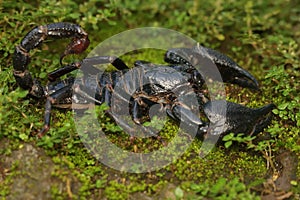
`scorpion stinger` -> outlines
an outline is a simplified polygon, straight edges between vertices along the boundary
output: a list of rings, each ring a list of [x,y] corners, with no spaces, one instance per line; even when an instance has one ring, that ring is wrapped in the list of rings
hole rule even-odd
[[[47,37],[54,38],[68,38],[73,37],[72,42],[68,46],[61,59],[66,55],[71,54],[78,54],[84,51],[88,47],[89,43],[88,35],[79,25],[68,23],[56,23],[50,24],[43,26],[38,26],[33,29],[22,39],[21,44],[16,47],[15,49],[13,61],[14,73],[15,78],[19,86],[24,89],[29,90],[29,94],[35,97],[40,98],[45,96],[44,88],[40,84],[39,82],[32,78],[30,73],[27,68],[30,60],[29,52],[43,42]]]

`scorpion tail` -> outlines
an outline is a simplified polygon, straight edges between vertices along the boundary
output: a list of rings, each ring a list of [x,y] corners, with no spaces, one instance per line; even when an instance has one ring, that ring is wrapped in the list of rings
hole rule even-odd
[[[73,38],[71,42],[67,47],[61,57],[61,61],[66,55],[71,54],[78,54],[84,51],[88,47],[89,43],[88,35],[80,26],[75,24],[67,23],[59,22],[61,23],[54,23],[42,26],[38,26],[34,28],[24,37],[19,45],[15,49],[13,60],[14,75],[17,82],[20,87],[26,90],[29,90],[29,92],[32,96],[40,98],[44,96],[44,92],[43,88],[39,82],[32,78],[30,73],[27,68],[30,61],[29,51],[33,49],[40,45],[45,39],[50,38],[67,38],[71,37]]]

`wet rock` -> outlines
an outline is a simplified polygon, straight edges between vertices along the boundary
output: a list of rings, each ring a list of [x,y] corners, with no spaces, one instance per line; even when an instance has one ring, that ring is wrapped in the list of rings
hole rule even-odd
[[[41,149],[33,145],[28,143],[23,143],[18,150],[13,150],[11,154],[7,156],[7,155],[0,154],[1,168],[6,174],[5,176],[1,176],[3,180],[9,176],[9,174],[13,174],[10,178],[12,179],[9,188],[9,195],[5,198],[16,200],[21,199],[25,199],[29,200],[34,199],[51,199],[51,187],[55,185],[61,193],[68,193],[69,188],[67,182],[63,181],[56,177],[52,175],[55,166],[51,158],[46,155],[43,149]],[[0,140],[0,149],[7,148],[8,144],[8,140]],[[71,189],[78,188],[79,187],[74,187]]]
[[[278,174],[276,180],[269,178],[265,184],[264,185],[264,193],[267,193],[260,198],[263,200],[280,200],[289,199],[293,196],[293,192],[291,191],[290,191],[292,187],[291,182],[292,181],[297,179],[296,175],[298,163],[298,159],[295,153],[291,152],[287,150],[282,150],[280,154],[278,154],[275,158],[277,165],[276,169],[277,167]]]
[[[172,200],[176,200],[176,197],[174,192],[176,188],[175,184],[169,183],[164,187],[162,188],[155,199],[160,200],[166,200],[164,199]]]
[[[153,198],[142,192],[139,192],[135,193],[131,195],[130,194],[129,200],[154,200]]]
[[[167,183],[164,187],[155,194],[150,196],[142,192],[138,192],[130,195],[130,200],[167,200],[165,199],[172,200],[176,200],[175,191],[176,187],[175,185],[171,183]]]
[[[278,190],[289,191],[291,188],[292,187],[291,182],[293,180],[297,180],[296,174],[297,170],[298,163],[298,159],[295,153],[288,151],[284,151],[276,157],[277,163],[278,161],[281,165],[281,169],[280,174],[278,178],[275,182],[275,184]]]
[[[54,165],[51,159],[44,155],[41,151],[30,144],[23,144],[21,148],[12,152],[11,155],[5,157],[1,156],[1,159],[3,164],[3,168],[7,169],[11,169],[14,164],[17,168],[12,170],[10,173],[14,173],[12,183],[10,186],[10,193],[7,197],[7,199],[49,199],[51,196],[50,191],[49,193],[52,180],[51,179],[51,174],[53,170]]]

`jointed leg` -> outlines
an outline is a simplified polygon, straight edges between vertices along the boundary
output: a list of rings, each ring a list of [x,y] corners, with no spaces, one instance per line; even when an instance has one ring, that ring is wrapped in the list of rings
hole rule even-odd
[[[63,99],[64,98],[66,93],[71,89],[71,86],[68,85],[50,95],[50,96],[47,97],[45,108],[44,123],[44,125],[42,129],[38,134],[38,137],[42,137],[50,128],[51,112],[52,104],[54,104],[61,99]]]
[[[75,70],[80,69],[89,74],[96,74],[100,72],[101,72],[101,70],[93,66],[95,65],[102,64],[106,64],[110,63],[111,64],[119,70],[129,69],[127,65],[119,58],[112,56],[95,56],[97,57],[86,58],[80,62],[75,62],[64,66],[48,74],[48,78],[51,82],[62,76]]]

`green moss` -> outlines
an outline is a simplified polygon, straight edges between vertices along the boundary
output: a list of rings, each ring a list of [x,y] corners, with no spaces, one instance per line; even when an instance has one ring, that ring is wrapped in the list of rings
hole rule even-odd
[[[6,174],[8,175],[4,177],[4,171],[2,171],[2,178],[5,179],[1,181],[0,184],[0,197],[4,199],[5,199],[6,196],[10,194],[10,186],[13,182],[15,177],[19,174],[21,173],[16,170],[19,164],[18,161],[13,162],[11,166],[8,170],[12,173]],[[3,162],[2,159],[1,162]],[[2,170],[4,170],[3,168]]]
[[[70,180],[76,183],[78,189],[73,198],[89,199],[95,197],[113,199],[129,198],[133,193],[146,191],[147,195],[154,195],[170,181],[183,190],[185,199],[188,192],[193,191],[193,197],[206,197],[218,199],[224,199],[223,195],[234,190],[243,198],[253,197],[251,185],[253,181],[264,179],[268,170],[265,157],[270,159],[283,148],[295,152],[299,156],[299,128],[300,122],[299,99],[299,56],[299,7],[295,1],[208,1],[168,2],[160,0],[150,4],[139,1],[87,1],[83,3],[71,0],[59,2],[49,0],[45,1],[35,1],[31,3],[0,2],[0,36],[0,77],[0,138],[9,140],[16,146],[23,143],[31,142],[45,150],[55,163],[55,170],[53,176],[63,181]],[[228,100],[254,107],[258,107],[273,102],[278,106],[273,111],[275,116],[270,126],[261,133],[258,138],[265,137],[269,139],[257,142],[245,141],[241,143],[234,142],[227,150],[222,142],[204,158],[199,157],[202,142],[196,138],[188,149],[178,160],[160,170],[143,174],[129,174],[109,169],[94,158],[81,142],[82,135],[78,135],[71,111],[53,109],[50,131],[41,139],[36,138],[37,131],[43,126],[44,102],[25,98],[27,93],[17,87],[12,72],[12,56],[15,46],[33,26],[60,21],[68,21],[80,24],[89,34],[91,42],[89,50],[93,49],[98,43],[121,31],[144,26],[152,26],[169,28],[190,36],[204,45],[218,50],[230,56],[257,78],[261,85],[262,92],[258,93],[234,86],[227,86]],[[42,47],[31,52],[32,59],[29,68],[34,77],[41,79],[43,84],[47,84],[46,74],[59,67],[59,56],[69,41],[66,40],[51,43],[47,41]],[[137,139],[132,146],[127,135],[118,128],[112,120],[101,114],[101,108],[97,108],[99,112],[98,118],[107,130],[109,139],[121,147],[129,151],[150,152],[161,147],[162,143],[155,139]],[[134,61],[139,59],[159,63],[163,62],[163,51],[149,49],[129,53],[121,57],[129,66],[133,66]],[[163,140],[171,141],[178,130],[178,126],[169,120],[161,133]],[[5,198],[8,194],[13,175],[16,173],[12,167],[12,173],[1,182],[0,196]],[[65,199],[71,196],[65,191],[61,191],[55,184],[50,187],[54,199]],[[229,182],[228,187],[223,188],[215,186],[215,192],[207,190],[217,183],[222,184],[225,180]],[[79,56],[70,56],[63,61],[70,62],[84,58],[87,53]],[[294,195],[299,195],[299,165],[297,179],[298,185],[293,188]],[[2,156],[8,154],[14,148],[1,151]],[[199,193],[199,188],[207,193]]]

